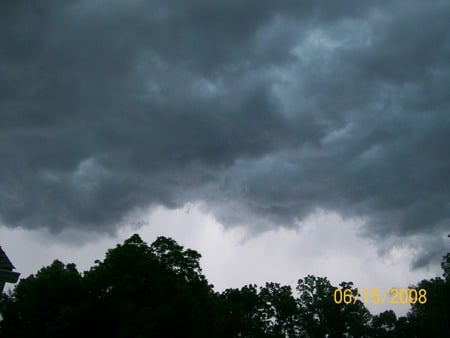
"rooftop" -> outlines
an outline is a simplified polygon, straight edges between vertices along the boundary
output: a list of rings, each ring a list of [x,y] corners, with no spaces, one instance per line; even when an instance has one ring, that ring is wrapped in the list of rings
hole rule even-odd
[[[15,268],[9,259],[6,254],[2,249],[0,245],[0,269],[8,270],[12,270],[15,269]]]

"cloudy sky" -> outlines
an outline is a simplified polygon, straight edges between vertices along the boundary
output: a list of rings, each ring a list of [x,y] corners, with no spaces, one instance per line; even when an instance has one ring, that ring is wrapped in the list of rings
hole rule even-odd
[[[374,1],[292,1],[250,0],[246,1],[54,0],[40,1],[24,0],[0,2],[0,243],[24,277],[57,258],[86,269],[108,249],[137,231],[149,244],[159,235],[171,236],[181,244],[200,251],[205,274],[218,290],[271,280],[291,285],[308,274],[329,277],[333,284],[349,279],[361,288],[405,287],[422,279],[440,274],[440,259],[450,248],[450,115],[450,3],[444,0]],[[371,306],[374,313],[385,309]],[[392,306],[400,314],[406,309]]]

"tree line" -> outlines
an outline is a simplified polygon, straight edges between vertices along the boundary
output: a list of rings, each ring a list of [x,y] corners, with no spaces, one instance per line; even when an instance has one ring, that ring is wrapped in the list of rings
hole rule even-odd
[[[0,337],[167,337],[380,337],[450,337],[450,253],[444,256],[442,263],[443,276],[420,281],[414,288],[427,290],[427,300],[425,304],[414,303],[407,315],[398,318],[392,309],[373,316],[359,299],[348,304],[335,302],[333,296],[336,288],[349,289],[354,295],[356,291],[352,282],[343,282],[338,286],[333,286],[327,278],[309,275],[299,280],[295,289],[272,282],[260,287],[252,284],[217,293],[202,273],[199,253],[190,249],[185,249],[171,238],[159,237],[149,246],[136,234],[108,251],[103,261],[97,260],[91,269],[81,274],[74,264],[64,264],[57,259],[49,266],[41,268],[36,274],[20,280],[13,290],[1,295],[0,302]]]

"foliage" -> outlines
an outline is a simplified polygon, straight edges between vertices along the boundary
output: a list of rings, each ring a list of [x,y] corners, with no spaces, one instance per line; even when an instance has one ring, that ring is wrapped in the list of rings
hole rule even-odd
[[[9,337],[34,337],[45,328],[48,337],[57,337],[56,331],[63,329],[67,330],[71,334],[75,334],[78,328],[76,324],[76,314],[74,310],[82,296],[81,282],[82,278],[74,264],[69,264],[65,265],[56,259],[50,266],[42,268],[37,272],[36,276],[32,275],[20,281],[12,294],[3,297],[1,306],[2,310],[3,320],[1,323],[1,330],[2,336]]]
[[[348,304],[336,302],[333,297],[334,293],[337,288],[332,286],[327,277],[317,277],[309,275],[298,281],[297,290],[299,293],[299,303],[301,323],[309,337],[343,337],[347,336],[356,337],[360,337],[366,335],[368,330],[368,323],[370,319],[370,314],[361,301],[357,300]],[[351,290],[352,295],[356,297],[357,291],[351,282],[342,282],[339,288]]]
[[[416,289],[423,289],[427,291],[426,303],[422,304],[418,302],[412,305],[411,310],[408,314],[408,319],[413,330],[415,332],[421,336],[432,337],[448,337],[450,332],[450,285],[449,280],[446,281],[438,277],[430,280],[423,280],[416,286],[412,287]],[[433,326],[429,324],[433,322]]]
[[[422,281],[412,287],[426,289],[428,298],[425,304],[414,304],[407,316],[398,318],[391,310],[372,316],[361,301],[335,303],[333,295],[338,288],[348,290],[355,297],[357,292],[352,282],[343,282],[337,287],[332,285],[326,277],[307,276],[298,280],[296,289],[276,283],[268,283],[263,287],[248,285],[238,289],[228,289],[220,293],[215,292],[202,273],[200,262],[201,255],[196,251],[184,248],[170,238],[158,237],[151,245],[147,245],[138,235],[133,235],[123,243],[108,251],[103,261],[97,260],[94,266],[82,274],[78,272],[74,264],[64,264],[58,260],[19,282],[11,293],[0,295],[0,309],[3,319],[0,323],[0,337],[79,337],[83,335],[109,337],[286,337],[448,337],[450,317],[450,254],[446,255],[442,263],[443,277]]]
[[[396,332],[395,332],[397,320],[396,314],[392,310],[388,310],[372,317],[371,324],[371,332],[372,336],[376,338],[380,337],[380,338],[384,337],[388,338],[392,337],[392,338],[396,336]]]

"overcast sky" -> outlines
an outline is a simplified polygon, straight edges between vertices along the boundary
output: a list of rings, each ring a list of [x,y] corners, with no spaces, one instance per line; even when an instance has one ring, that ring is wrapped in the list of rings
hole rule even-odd
[[[167,235],[203,254],[204,273],[218,289],[274,281],[292,284],[308,274],[329,277],[334,284],[350,279],[360,288],[404,287],[440,273],[441,257],[450,249],[450,110],[450,3],[444,0],[374,1],[293,1],[252,0],[246,1],[54,0],[40,1],[22,0],[0,2],[0,243],[24,277],[57,258],[86,269],[108,249],[137,231],[149,244],[159,235]],[[372,312],[382,311],[382,307],[370,307]]]

